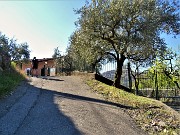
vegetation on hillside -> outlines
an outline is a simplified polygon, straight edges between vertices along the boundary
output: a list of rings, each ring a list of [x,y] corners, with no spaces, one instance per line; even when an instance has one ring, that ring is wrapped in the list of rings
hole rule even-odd
[[[160,0],[136,0],[132,1],[118,0],[93,0],[88,3],[75,12],[80,15],[79,19],[76,23],[77,29],[70,38],[70,45],[68,51],[72,57],[74,61],[94,67],[102,61],[115,61],[117,64],[116,72],[114,82],[114,86],[119,87],[122,73],[122,67],[124,62],[128,59],[134,64],[139,63],[143,63],[144,66],[151,64],[156,57],[158,53],[163,55],[167,48],[165,41],[160,37],[160,33],[174,34],[175,35],[180,33],[180,27],[179,22],[180,18],[179,13],[179,5],[178,1],[164,0],[158,1]]]
[[[22,61],[26,61],[29,59],[30,55],[29,45],[26,42],[18,44],[16,39],[12,38],[13,39],[8,38],[4,33],[3,35],[0,31],[0,97],[1,97],[7,94],[13,90],[21,81],[25,79],[25,76],[16,69],[14,61],[17,63],[21,63]]]
[[[8,70],[0,71],[0,97],[2,97],[8,94],[17,86],[21,83],[21,81],[25,80],[25,78],[26,78],[24,74],[17,70],[16,71],[15,64],[16,63],[12,63],[11,68]]]
[[[142,72],[141,72],[137,69],[139,68],[137,65],[133,73],[133,71],[132,70],[132,74],[134,78],[135,86],[133,82],[133,89],[136,89],[136,91],[139,94],[150,97],[156,97],[156,99],[158,99],[162,97],[165,97],[178,96],[180,91],[180,70],[179,66],[180,54],[177,50],[177,52],[175,52],[170,49],[167,49],[163,55],[160,55],[158,54],[155,61],[154,61],[152,66]]]
[[[138,127],[139,126],[150,134],[165,135],[178,135],[180,132],[180,113],[176,112],[164,104],[156,100],[138,96],[135,95],[116,88],[111,86],[109,86],[93,79],[87,80],[87,84],[96,92],[103,95],[105,99],[109,101],[118,103],[125,106],[131,107],[131,109],[124,110],[137,122]]]
[[[28,58],[29,60],[30,54],[29,46],[26,42],[18,44],[16,39],[12,38],[12,39],[9,38],[5,35],[0,32],[0,70],[6,70],[10,68],[11,62],[12,61],[20,62],[22,61],[26,61]]]

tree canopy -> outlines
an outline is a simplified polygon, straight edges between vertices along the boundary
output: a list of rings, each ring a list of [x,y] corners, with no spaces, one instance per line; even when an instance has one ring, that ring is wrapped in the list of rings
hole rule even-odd
[[[87,59],[92,58],[97,60],[98,57],[102,57],[101,58],[109,56],[114,59],[117,63],[117,69],[114,84],[117,88],[120,84],[120,80],[122,72],[122,67],[125,59],[131,60],[133,62],[141,62],[147,65],[149,64],[155,59],[157,52],[163,54],[167,47],[165,41],[159,36],[162,32],[175,35],[180,33],[180,27],[179,6],[178,1],[156,0],[131,0],[127,1],[123,0],[93,0],[85,5],[80,9],[75,12],[81,15],[76,23],[78,29],[73,35],[76,42],[71,42],[71,44],[77,47],[79,52],[84,52],[80,50],[80,46],[84,51],[87,50],[95,55],[88,55]],[[87,53],[82,53],[84,56],[88,54]],[[93,57],[97,54],[97,57]]]
[[[10,39],[7,36],[0,33],[0,56],[2,60],[2,62],[0,62],[0,64],[1,68],[5,69],[6,67],[7,69],[10,64],[10,61],[13,60],[20,61],[29,59],[30,55],[29,45],[26,42],[18,44],[14,38]]]

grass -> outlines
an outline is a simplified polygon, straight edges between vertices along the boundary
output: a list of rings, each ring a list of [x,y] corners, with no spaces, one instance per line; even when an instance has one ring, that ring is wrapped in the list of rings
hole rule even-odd
[[[1,71],[0,74],[0,97],[2,97],[8,94],[16,87],[24,80],[25,80],[25,75],[24,75],[16,70],[17,69],[13,68],[7,71]]]
[[[103,95],[106,100],[113,102],[119,103],[119,104],[131,107],[135,109],[126,109],[126,111],[136,122],[138,126],[139,126],[149,134],[166,135],[178,135],[180,132],[180,113],[176,112],[161,102],[156,100],[144,97],[133,95],[135,94],[129,93],[111,86],[109,86],[94,79],[91,79],[87,81],[87,83],[95,92]]]

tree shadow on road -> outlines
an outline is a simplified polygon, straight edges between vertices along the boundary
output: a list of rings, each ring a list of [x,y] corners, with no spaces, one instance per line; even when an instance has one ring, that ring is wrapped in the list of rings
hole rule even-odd
[[[85,134],[79,128],[76,124],[71,117],[67,116],[62,110],[62,108],[61,104],[57,103],[56,104],[55,98],[57,98],[59,103],[60,102],[64,100],[62,99],[67,99],[72,100],[73,103],[75,100],[95,104],[103,105],[107,105],[110,107],[118,107],[124,109],[136,109],[136,108],[129,106],[127,106],[112,102],[99,99],[72,94],[63,92],[53,91],[54,90],[40,88],[30,84],[29,82],[26,82],[23,89],[24,89],[23,94],[19,96],[12,95],[13,101],[14,102],[10,104],[13,106],[8,108],[9,112],[12,111],[12,115],[8,115],[12,117],[7,118],[13,121],[14,119],[17,120],[19,116],[19,121],[20,125],[16,123],[17,127],[13,125],[15,124],[12,122],[5,126],[7,130],[7,132],[9,132],[8,130],[13,128],[12,133],[16,135],[25,135],[23,134],[30,135],[34,134],[43,135],[47,135],[51,134],[58,135],[80,135]],[[57,78],[49,77],[43,77],[42,79],[50,80],[55,81],[64,81]],[[28,104],[30,108],[27,110],[27,114],[22,115],[22,114],[21,114],[22,110],[26,110],[27,106]],[[17,118],[17,114],[20,114],[18,117]],[[32,101],[32,107],[31,105],[30,101],[31,103]],[[18,109],[19,111],[21,113],[18,113]],[[3,129],[2,127],[2,131],[3,133]],[[2,114],[5,115],[7,114]],[[0,125],[2,124],[1,122]]]
[[[80,100],[88,102],[97,103],[103,104],[105,105],[109,105],[121,108],[128,109],[136,109],[136,108],[129,106],[127,106],[116,103],[108,101],[97,99],[89,97],[81,96],[68,93],[53,91],[51,91],[52,93],[58,96],[63,98],[67,98],[73,100]]]
[[[60,79],[54,78],[50,77],[52,78],[48,77],[42,77],[42,79],[54,81],[65,81]]]
[[[24,134],[29,135],[33,134],[44,135],[54,134],[55,135],[80,135],[84,134],[77,126],[74,122],[72,118],[64,114],[61,109],[61,104],[57,103],[56,103],[55,99],[57,96],[59,102],[63,101],[63,99],[77,100],[94,104],[95,103],[101,105],[109,105],[109,108],[113,106],[125,109],[136,109],[130,106],[127,106],[116,103],[111,102],[99,99],[97,99],[89,97],[81,96],[73,94],[62,92],[55,91],[48,89],[39,88],[27,83],[28,87],[26,94],[23,95],[22,98],[25,96],[31,95],[32,98],[31,92],[32,93],[36,93],[35,96],[37,93],[37,98],[33,105],[30,109],[27,115],[23,120],[20,127],[18,127],[18,128],[14,134],[22,135]],[[21,107],[16,106],[19,107],[14,110],[21,109],[23,108]],[[14,123],[12,123],[8,126],[12,127]],[[20,97],[18,101],[19,103],[20,99]],[[15,117],[17,116],[12,116]]]
[[[99,99],[97,99],[89,97],[81,96],[68,93],[60,92],[47,89],[39,88],[38,88],[40,91],[39,99],[38,99],[37,103],[34,108],[35,110],[39,110],[39,114],[35,113],[32,115],[36,115],[37,119],[35,123],[40,121],[45,124],[40,125],[39,128],[43,126],[48,128],[44,130],[47,132],[55,127],[55,130],[53,130],[53,134],[68,135],[80,135],[84,134],[75,124],[72,118],[66,115],[61,109],[61,103],[57,103],[56,102],[55,98],[57,98],[59,102],[63,101],[63,99],[68,99],[73,101],[74,100],[91,103],[94,104],[105,105],[109,105],[109,107],[113,107],[111,106],[118,107],[124,109],[135,109],[135,108],[128,106],[123,105],[116,103],[111,102]],[[44,121],[43,121],[38,117],[42,117],[42,116],[46,118],[48,120]],[[36,87],[32,86],[33,87],[37,89]]]
[[[32,95],[31,93],[35,93],[34,95],[37,95],[37,97],[30,109],[27,115],[23,120],[21,123],[21,126],[12,134],[19,135],[33,135],[31,134],[38,135],[52,135],[50,134],[57,135],[80,135],[85,134],[79,130],[76,126],[72,119],[64,114],[61,110],[61,108],[57,105],[59,104],[54,103],[54,92],[50,91],[50,90],[38,88],[33,86],[29,84],[26,94],[24,96]],[[13,123],[11,123],[9,128],[13,126]],[[21,108],[18,109],[23,109],[23,105]],[[18,116],[14,116],[12,117],[16,117]]]

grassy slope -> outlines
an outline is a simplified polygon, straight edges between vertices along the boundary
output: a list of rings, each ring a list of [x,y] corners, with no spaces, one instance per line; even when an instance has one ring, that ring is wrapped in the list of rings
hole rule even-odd
[[[125,92],[125,91],[109,86],[98,81],[93,79],[87,81],[87,84],[96,92],[103,95],[107,100],[128,106],[133,107],[133,109],[128,109],[126,110],[129,115],[133,118],[142,129],[146,130],[149,134],[170,135],[176,135],[180,134],[180,114],[178,113],[159,101],[148,98],[137,96],[133,94]]]
[[[0,97],[2,97],[6,95],[12,91],[15,87],[19,85],[21,81],[25,79],[25,76],[21,73],[14,69],[9,70],[11,71],[6,71],[0,72]]]

